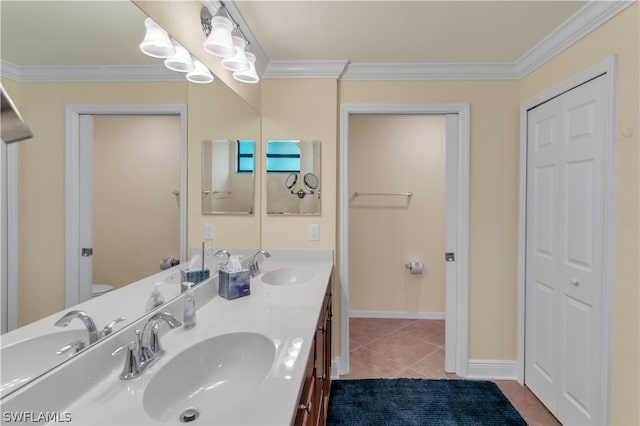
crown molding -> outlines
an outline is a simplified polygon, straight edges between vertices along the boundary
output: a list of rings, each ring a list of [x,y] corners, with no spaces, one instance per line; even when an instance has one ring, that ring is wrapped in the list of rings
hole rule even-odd
[[[163,65],[145,65],[131,66],[127,65],[81,66],[18,66],[9,62],[2,60],[0,68],[1,75],[22,83],[43,82],[101,82],[136,81],[186,81],[183,74],[169,70]]]
[[[350,63],[340,79],[344,80],[509,80],[518,78],[514,64],[490,63]]]
[[[282,78],[328,78],[339,79],[342,75],[349,61],[343,60],[334,60],[332,61],[270,61],[262,77],[263,78],[277,79]]]
[[[517,60],[515,64],[519,78],[524,77],[578,41],[636,2],[636,0],[613,1],[591,0],[560,26]]]

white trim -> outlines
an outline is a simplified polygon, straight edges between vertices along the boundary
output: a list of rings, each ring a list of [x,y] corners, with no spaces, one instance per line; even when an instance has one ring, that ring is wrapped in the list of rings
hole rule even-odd
[[[350,318],[377,318],[400,319],[415,319],[438,320],[445,320],[445,312],[417,312],[395,311],[364,311],[350,310],[348,313]]]
[[[339,371],[340,357],[336,357],[331,361],[331,365],[330,376],[332,380],[338,379],[340,378],[339,373]]]
[[[635,1],[590,1],[577,12],[516,61],[516,67],[519,78],[524,77],[578,41],[599,27],[624,10],[635,3]]]
[[[345,80],[497,80],[513,80],[518,79],[515,65],[507,63],[350,63],[340,79]]]
[[[516,380],[517,374],[517,361],[497,360],[470,359],[468,365],[468,378],[475,379],[502,380]]]
[[[340,355],[340,374],[347,374],[349,370],[349,298],[349,269],[348,242],[349,228],[348,159],[349,116],[356,114],[414,114],[418,115],[433,114],[458,114],[458,171],[457,188],[458,200],[457,223],[458,228],[456,254],[456,300],[454,313],[451,305],[447,305],[446,321],[455,324],[455,337],[446,332],[446,345],[445,351],[454,350],[456,355],[455,371],[459,376],[466,377],[468,368],[468,284],[469,224],[469,173],[470,107],[467,103],[433,103],[429,104],[342,104],[340,110],[340,215],[340,235],[339,239],[340,255],[341,310],[340,323],[341,336]]]
[[[180,261],[186,261],[187,215],[187,106],[182,104],[68,104],[65,107],[65,309],[80,302],[79,267],[79,259],[80,247],[78,226],[79,196],[78,184],[79,174],[79,118],[81,114],[102,115],[179,115],[181,120],[181,145],[180,149],[181,181],[179,200],[180,206]]]
[[[347,65],[348,61],[344,60],[338,61],[271,61],[267,66],[262,78],[268,79],[291,78],[326,78],[339,79],[343,73]]]
[[[17,328],[18,318],[17,258],[18,254],[17,238],[18,224],[17,156],[18,144],[6,144],[0,140],[0,222],[0,276],[2,291],[0,296],[2,305],[1,320],[1,334]]]
[[[614,55],[525,102],[520,107],[520,178],[518,257],[518,337],[517,380],[523,384],[525,367],[524,359],[525,347],[525,298],[526,216],[527,111],[532,108],[575,87],[603,74],[607,80],[606,100],[608,108],[606,139],[604,168],[605,182],[604,186],[605,190],[604,199],[606,203],[604,217],[605,226],[604,233],[604,264],[602,294],[602,359],[603,365],[601,381],[602,385],[600,398],[605,404],[602,411],[604,418],[598,419],[596,423],[606,424],[610,416],[611,376],[611,362],[613,263],[613,255],[615,175],[615,132],[617,96],[616,87],[617,57]]]
[[[186,81],[183,74],[167,69],[164,65],[88,65],[40,66],[18,66],[2,59],[1,66],[2,75],[21,83],[44,82],[105,82],[128,81]]]
[[[8,331],[18,328],[19,305],[18,286],[18,280],[19,274],[18,267],[19,263],[18,240],[19,221],[18,217],[19,211],[18,207],[19,203],[18,188],[18,145],[15,143],[7,146],[7,226],[7,243],[8,247],[7,260],[7,270],[8,290],[7,299],[8,303],[7,310],[7,327]]]

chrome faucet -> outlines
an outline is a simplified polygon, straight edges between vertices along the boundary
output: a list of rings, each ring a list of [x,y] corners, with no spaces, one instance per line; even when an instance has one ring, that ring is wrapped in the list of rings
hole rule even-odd
[[[111,355],[114,356],[125,350],[127,351],[125,362],[120,378],[126,380],[138,377],[145,369],[151,365],[165,353],[161,346],[158,334],[159,322],[163,321],[167,323],[171,329],[181,326],[181,322],[168,312],[158,312],[151,316],[145,324],[142,330],[136,330],[137,339],[116,349]],[[144,337],[149,334],[148,338]]]
[[[66,327],[72,319],[77,318],[82,321],[82,322],[87,329],[89,333],[89,344],[92,344],[99,340],[100,336],[97,330],[95,323],[89,315],[82,311],[73,310],[68,312],[60,319],[54,324],[57,326]]]
[[[259,274],[260,270],[258,260],[259,255],[263,255],[266,258],[270,258],[271,254],[264,250],[260,250],[251,256],[249,263],[250,276],[253,277]]]
[[[217,257],[226,256],[226,262],[224,263],[218,264],[217,267],[218,270],[222,268],[223,266],[227,264],[230,259],[231,255],[230,254],[227,250],[223,249],[219,250],[212,256]]]

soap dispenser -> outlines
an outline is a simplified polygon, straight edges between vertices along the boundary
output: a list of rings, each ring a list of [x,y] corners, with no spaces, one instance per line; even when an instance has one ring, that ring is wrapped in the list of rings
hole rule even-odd
[[[148,300],[146,304],[146,312],[148,312],[163,304],[165,302],[164,298],[159,290],[159,288],[162,283],[156,283]]]
[[[193,328],[196,324],[196,314],[195,299],[194,295],[193,288],[194,283],[187,282],[183,284],[185,284],[187,288],[184,295],[184,309],[183,324],[183,328],[187,330]]]

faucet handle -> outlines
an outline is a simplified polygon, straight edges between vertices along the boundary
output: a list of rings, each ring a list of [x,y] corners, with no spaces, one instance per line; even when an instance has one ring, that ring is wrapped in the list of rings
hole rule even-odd
[[[159,323],[156,322],[151,328],[151,332],[149,338],[149,342],[148,349],[150,350],[154,357],[158,357],[164,355],[165,352],[161,346],[159,337],[158,335]]]
[[[101,337],[105,337],[113,332],[113,327],[118,323],[125,321],[126,317],[122,316],[114,320],[104,327],[101,333]]]
[[[114,356],[125,350],[127,351],[125,362],[123,369],[120,375],[120,379],[127,380],[138,376],[141,372],[140,365],[140,361],[138,355],[138,345],[136,341],[133,341],[121,346],[114,351],[111,355]]]
[[[80,339],[72,342],[66,345],[59,349],[55,354],[60,355],[69,351],[73,349],[75,351],[71,354],[74,355],[79,352],[85,348],[85,341]]]

